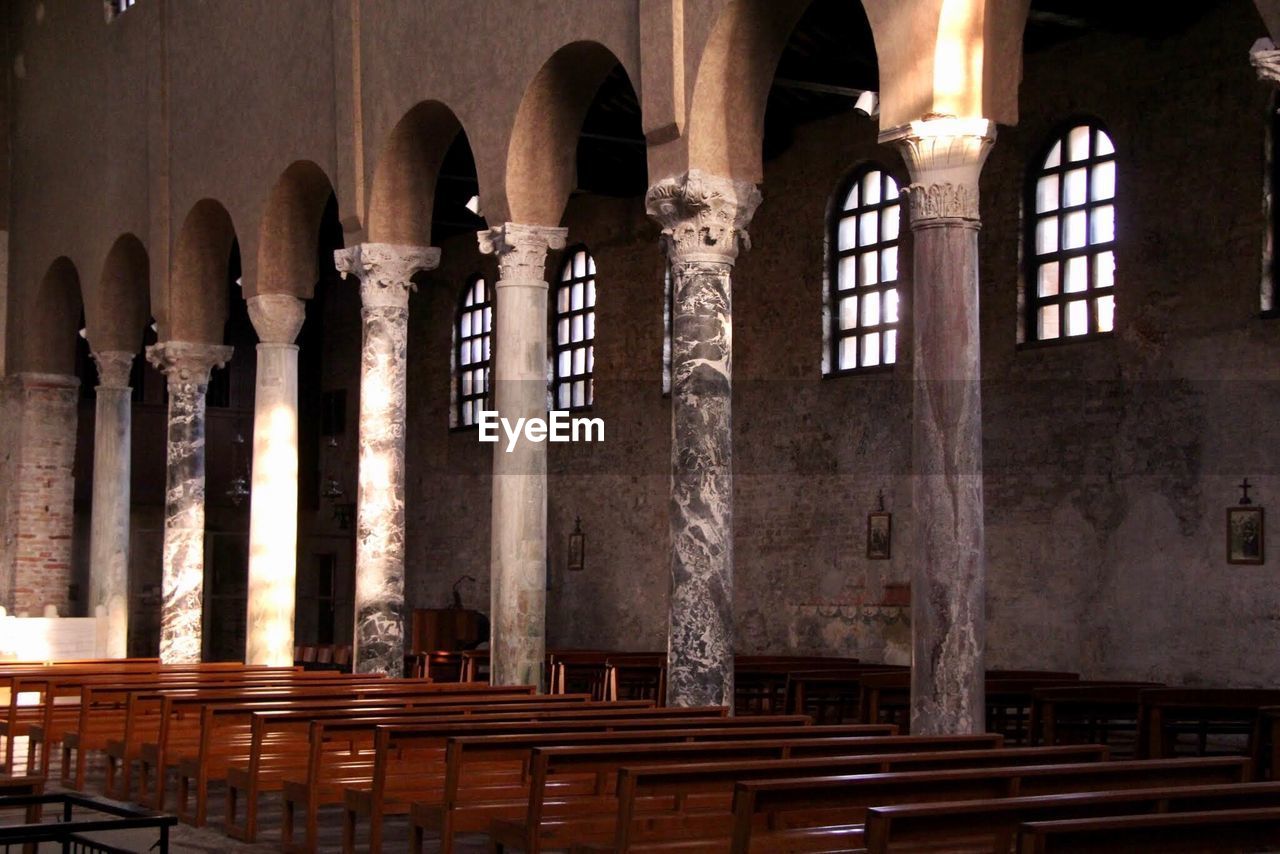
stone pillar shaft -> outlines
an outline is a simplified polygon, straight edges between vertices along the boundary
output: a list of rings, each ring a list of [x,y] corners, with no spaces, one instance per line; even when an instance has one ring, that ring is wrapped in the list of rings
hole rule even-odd
[[[160,652],[161,663],[189,663],[201,661],[202,652],[205,510],[205,413],[207,388],[211,369],[224,365],[232,356],[232,347],[191,342],[169,341],[146,348],[148,360],[166,375],[169,395],[167,438],[167,457]]]
[[[672,414],[671,573],[667,703],[674,706],[734,705],[733,537],[732,516],[732,272],[740,240],[746,245],[746,228],[761,198],[754,185],[693,172],[658,183],[647,192],[647,210],[663,227],[663,241],[673,271],[672,362]]]
[[[978,257],[978,178],[994,136],[994,125],[983,119],[938,118],[914,123],[896,134],[914,183],[907,189],[914,242],[913,309],[914,378],[912,511],[913,532],[911,733],[916,734],[972,733],[985,731],[984,653],[985,649],[985,569]]]
[[[303,301],[290,295],[266,294],[248,298],[249,315],[259,335],[256,372],[245,663],[252,665],[290,666],[293,662],[297,556],[298,490],[298,348],[293,343],[306,316]]]
[[[547,526],[547,443],[520,440],[509,453],[505,442],[495,443],[492,473],[491,590],[491,678],[494,685],[533,684],[544,690]],[[547,283],[545,279],[546,251],[565,247],[567,230],[509,223],[478,234],[481,251],[498,255],[500,274],[495,287],[496,316],[494,327],[501,339],[494,349],[492,384],[494,405],[500,416],[513,424],[520,418],[545,418],[547,414]]]
[[[360,280],[363,333],[359,420],[359,466],[357,510],[354,658],[357,673],[383,672],[396,677],[403,675],[404,637],[404,493],[408,300],[414,274],[438,266],[439,249],[366,243],[335,252],[336,268],[345,276],[353,272]]]
[[[135,354],[124,351],[103,351],[92,354],[98,368],[99,383],[96,389],[94,455],[91,516],[89,613],[102,621],[98,628],[99,637],[105,639],[104,656],[122,659],[128,655],[129,579],[131,484],[131,435],[132,391],[128,382]]]

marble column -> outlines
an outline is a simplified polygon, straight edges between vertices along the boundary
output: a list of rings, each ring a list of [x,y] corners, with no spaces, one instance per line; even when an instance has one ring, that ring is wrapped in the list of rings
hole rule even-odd
[[[733,705],[734,693],[733,538],[732,513],[732,270],[741,244],[749,247],[746,228],[762,197],[753,184],[692,172],[659,182],[649,189],[646,200],[647,213],[661,224],[663,244],[671,264],[673,288],[672,335],[672,403],[671,572],[667,703],[674,706]]]
[[[532,684],[545,689],[545,605],[547,528],[546,443],[520,440],[509,453],[505,441],[495,444],[492,471],[491,589],[491,678],[494,685]],[[491,385],[495,409],[513,425],[518,418],[547,418],[547,283],[545,279],[546,251],[565,247],[567,229],[508,223],[478,234],[481,251],[498,255],[499,279],[495,287],[495,328],[499,344],[495,347]]]
[[[255,395],[245,664],[289,667],[293,662],[297,553],[298,498],[298,348],[294,343],[305,319],[305,304],[300,298],[285,294],[263,294],[247,299],[248,313],[258,335]]]
[[[190,663],[202,660],[205,499],[205,412],[207,387],[211,369],[225,365],[234,351],[228,346],[170,340],[147,348],[147,359],[166,375],[169,396],[168,411],[166,488],[163,551],[160,656],[162,663]]]
[[[440,252],[436,248],[367,243],[335,252],[336,267],[344,278],[350,273],[359,277],[362,304],[363,340],[360,393],[355,602],[354,660],[356,672],[403,676],[404,634],[404,548],[405,526],[404,494],[408,301],[414,273],[436,268]]]
[[[115,659],[128,656],[128,602],[131,490],[131,434],[132,392],[129,382],[135,354],[125,351],[100,351],[92,354],[98,370],[99,381],[95,393],[95,424],[90,546],[89,613],[100,620],[99,637],[105,639],[104,655]]]
[[[920,121],[882,135],[882,141],[897,141],[913,181],[907,189],[914,245],[912,295],[913,314],[912,507],[913,530],[911,731],[914,735],[984,732],[985,570],[978,250],[980,171],[996,134],[993,122],[942,117]]]

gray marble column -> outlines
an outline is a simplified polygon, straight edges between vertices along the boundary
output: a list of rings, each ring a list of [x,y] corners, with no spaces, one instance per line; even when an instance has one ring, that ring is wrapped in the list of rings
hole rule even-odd
[[[366,243],[335,252],[336,267],[344,277],[351,272],[359,278],[362,304],[363,340],[360,394],[354,649],[355,671],[363,673],[383,672],[391,676],[403,676],[404,634],[404,493],[408,303],[414,273],[435,268],[439,262],[438,248]]]
[[[547,528],[546,443],[520,440],[509,453],[505,441],[495,445],[492,474],[491,585],[491,678],[494,685],[533,684],[545,689],[545,608]],[[498,338],[491,377],[494,405],[500,416],[514,424],[518,418],[545,418],[547,414],[547,284],[544,271],[547,250],[565,247],[567,229],[508,223],[478,234],[481,251],[498,255],[499,279],[495,287],[495,328]]]
[[[129,383],[134,354],[126,351],[103,351],[92,353],[97,365],[99,380],[95,393],[95,426],[90,545],[90,614],[100,619],[99,638],[105,638],[104,656],[115,658],[128,657],[128,602],[131,489],[131,433],[132,391]]]
[[[971,733],[985,731],[984,653],[985,649],[985,569],[978,257],[979,173],[995,136],[994,124],[984,119],[938,118],[917,122],[881,137],[898,143],[914,182],[907,188],[914,244],[912,293],[914,374],[912,512],[913,528],[911,732],[921,734]]]
[[[674,706],[733,705],[734,693],[733,535],[732,516],[732,338],[731,273],[741,244],[749,246],[745,230],[761,198],[755,185],[694,172],[659,182],[647,191],[647,213],[662,225],[663,244],[671,263],[673,291],[672,332],[672,412],[671,573],[667,703]]]
[[[298,348],[294,343],[306,316],[303,300],[287,294],[263,294],[247,299],[248,313],[258,335],[255,394],[245,663],[252,665],[289,666],[293,661],[297,552],[298,496]]]
[[[234,351],[228,346],[170,340],[147,348],[147,359],[166,375],[169,395],[168,409],[165,520],[163,550],[160,658],[163,663],[190,663],[202,660],[205,498],[205,414],[207,386],[212,368],[224,366]]]

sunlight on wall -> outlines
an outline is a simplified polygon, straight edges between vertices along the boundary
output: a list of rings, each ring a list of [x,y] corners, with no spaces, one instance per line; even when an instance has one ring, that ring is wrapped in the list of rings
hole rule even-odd
[[[983,112],[982,96],[983,86],[983,36],[984,0],[945,0],[940,17],[934,69],[934,112],[957,116],[981,116]]]

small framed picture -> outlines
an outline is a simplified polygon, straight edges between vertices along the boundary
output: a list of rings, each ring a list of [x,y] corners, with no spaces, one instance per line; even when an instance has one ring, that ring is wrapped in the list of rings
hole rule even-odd
[[[867,555],[868,559],[887,560],[891,558],[891,513],[885,512],[873,512],[868,515],[867,538]]]
[[[1259,565],[1264,563],[1264,512],[1263,507],[1239,506],[1227,508],[1227,563],[1232,564]]]

